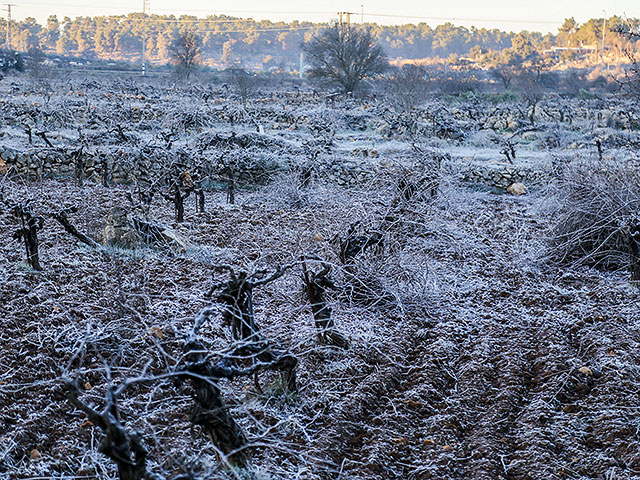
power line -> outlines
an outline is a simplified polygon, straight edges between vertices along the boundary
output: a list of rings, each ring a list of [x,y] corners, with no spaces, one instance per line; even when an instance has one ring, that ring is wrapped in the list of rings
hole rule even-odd
[[[249,27],[244,29],[225,30],[219,29],[214,30],[212,29],[207,29],[206,22],[189,22],[192,23],[206,23],[202,27],[198,27],[198,25],[194,25],[195,30],[203,33],[207,32],[211,32],[223,34],[230,33],[244,33],[278,31],[286,31],[309,30],[321,28],[326,24],[318,24],[296,27],[280,27],[266,28],[268,27],[260,28],[253,28]],[[133,21],[136,19],[123,19],[126,22]],[[153,23],[151,20],[147,19],[147,22]],[[178,21],[177,24],[182,23]],[[216,21],[211,23],[217,23]]]
[[[243,19],[221,20],[209,20],[205,18],[203,19],[192,20],[184,19],[170,19],[154,18],[150,18],[149,21],[156,23],[208,23],[208,24],[212,23],[219,24],[231,23],[252,22],[256,21],[252,19]]]
[[[256,20],[251,18],[215,19],[210,19],[206,17],[197,19],[163,18],[152,18],[147,18],[147,22],[158,23],[176,23],[180,24],[187,23],[200,23],[213,24],[253,22],[256,23],[264,22],[279,23],[288,23],[283,21],[261,20]],[[123,7],[111,7],[82,4],[48,4],[32,2],[21,2],[21,5],[32,6],[45,6],[53,8],[58,7],[67,7],[88,8],[100,10],[122,10]],[[313,14],[328,14],[331,12],[279,12],[275,11],[271,12],[265,11],[261,12],[257,11],[247,12],[245,13],[290,13]],[[133,21],[138,20],[137,18],[122,18],[121,21]],[[128,15],[140,13],[136,11],[130,11]],[[223,15],[224,13],[220,14],[211,13],[210,16]],[[211,12],[211,10],[206,10],[202,9],[203,12]],[[154,11],[162,11],[162,9],[158,10],[154,8]],[[146,15],[154,15],[151,12]],[[145,14],[144,7],[142,15]],[[173,11],[166,9],[164,11]],[[306,23],[304,20],[302,23]]]
[[[249,18],[245,19],[220,20],[208,19],[206,18],[194,20],[184,19],[171,19],[153,18],[149,18],[148,21],[155,23],[199,23],[214,24],[237,23],[259,23],[263,22],[276,23],[288,23],[286,22],[275,21],[265,20],[257,20]],[[123,20],[136,20],[126,18],[128,19]]]
[[[559,25],[562,21],[525,19],[519,18],[486,18],[464,17],[450,17],[428,16],[367,12],[368,17],[396,19],[405,19],[416,22],[444,21],[449,22],[478,22],[482,24],[489,24],[493,23],[502,24]],[[152,13],[143,12],[144,21],[156,24],[169,23],[182,24],[200,24],[209,25],[213,24],[252,23],[270,22],[278,24],[282,22],[277,20],[257,20],[250,18],[209,19],[205,17],[201,19],[177,18],[155,18],[151,15],[163,16],[158,12],[174,12],[176,9],[154,9]],[[186,12],[205,12],[214,17],[232,14],[246,14],[253,15],[266,14],[272,16],[280,14],[317,15],[331,15],[335,18],[335,13],[326,11],[278,10],[229,10],[216,12],[209,9],[187,9],[182,15],[187,16]],[[87,8],[97,10],[117,10],[121,12],[127,7],[95,5],[97,4],[56,2],[50,3],[26,0],[20,1],[18,5],[33,6],[43,6],[51,8],[64,7]],[[361,24],[364,20],[364,8],[362,4],[360,10]],[[347,17],[357,12],[340,12]],[[253,31],[276,31],[269,29],[254,29]],[[119,21],[136,20],[133,18],[123,18]],[[312,20],[297,20],[304,24]],[[129,11],[128,15],[140,13],[133,11]],[[229,33],[236,33],[236,30],[225,30]],[[283,28],[283,31],[290,31],[290,28]],[[304,27],[310,29],[315,27]]]
[[[539,20],[541,21],[518,19],[504,19],[476,18],[452,17],[431,17],[433,16],[426,17],[407,15],[403,15],[375,13],[371,13],[367,12],[367,16],[397,18],[403,18],[417,20],[427,20],[450,21],[478,22],[495,23],[518,23],[541,24],[561,24],[563,21]]]
[[[524,19],[516,18],[483,18],[461,17],[446,17],[430,16],[408,15],[381,13],[373,13],[367,12],[367,16],[373,17],[405,19],[423,21],[449,21],[472,22],[499,23],[516,23],[529,24],[552,25],[562,24],[562,21]],[[335,15],[335,12],[323,11],[281,10],[227,10],[217,13],[223,15],[228,13],[251,14],[266,14],[270,15],[285,14],[316,15]],[[99,6],[94,4],[80,3],[61,3],[63,2],[50,3],[34,2],[26,1],[19,4],[31,6],[66,7],[89,8],[99,10],[126,10],[126,7],[110,6]],[[215,15],[216,13],[210,9],[185,9],[184,12],[205,12]],[[154,9],[154,12],[174,12],[176,9]],[[343,15],[356,15],[356,12],[343,12]],[[243,19],[224,20],[227,21],[247,21]],[[183,22],[198,22],[201,20],[185,20]],[[172,20],[166,19],[167,22],[171,21],[180,22],[180,19]],[[361,20],[363,16],[363,8],[361,5]],[[154,21],[166,21],[158,19]]]
[[[229,13],[263,14],[294,14],[317,15],[332,15],[336,13],[332,11],[297,11],[275,10],[224,10],[224,12]],[[210,9],[187,9],[183,12],[214,12]],[[155,11],[174,12],[176,9],[155,9]]]
[[[236,33],[243,33],[266,32],[285,32],[294,31],[311,30],[321,28],[318,24],[313,26],[301,27],[283,28],[259,29],[227,30],[205,30],[196,28],[197,31],[201,33],[215,33],[219,34]]]
[[[347,31],[350,30],[350,18],[351,12],[338,12],[337,14],[339,18],[339,21],[340,31],[343,32],[345,31],[345,26]],[[346,23],[343,19],[343,17],[346,17]]]
[[[54,8],[80,8],[96,10],[115,10],[120,11],[128,9],[127,7],[117,6],[105,6],[86,4],[67,4],[61,3],[53,4],[34,2],[20,2],[20,6],[38,6]]]
[[[125,6],[106,6],[84,3],[59,3],[61,2],[51,3],[33,2],[28,0],[19,2],[21,5],[30,6],[41,6],[54,8],[63,7],[73,7],[100,10],[129,10],[134,11],[134,9],[129,9]],[[219,10],[220,14],[231,13],[264,14],[291,14],[314,15],[330,15],[336,13],[328,11],[301,11],[257,10],[226,10],[223,12]],[[210,9],[186,9],[182,12],[206,12],[212,15],[216,14],[214,10]],[[177,9],[154,9],[153,12],[175,12]]]

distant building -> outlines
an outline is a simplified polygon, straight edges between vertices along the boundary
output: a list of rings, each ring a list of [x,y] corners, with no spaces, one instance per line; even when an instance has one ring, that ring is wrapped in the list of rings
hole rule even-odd
[[[547,55],[555,59],[559,59],[563,53],[569,52],[578,56],[584,56],[596,53],[598,49],[593,45],[587,45],[589,46],[571,47],[553,47],[549,49],[543,51],[543,54]]]

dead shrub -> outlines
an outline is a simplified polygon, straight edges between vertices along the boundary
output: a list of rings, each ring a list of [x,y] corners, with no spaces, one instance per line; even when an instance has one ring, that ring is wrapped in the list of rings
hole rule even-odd
[[[558,262],[594,266],[609,270],[628,267],[639,225],[638,214],[640,206],[640,164],[607,160],[579,160],[565,166],[558,183],[557,196],[561,202],[555,214],[557,218],[551,233],[548,257]],[[638,259],[632,258],[632,266]]]

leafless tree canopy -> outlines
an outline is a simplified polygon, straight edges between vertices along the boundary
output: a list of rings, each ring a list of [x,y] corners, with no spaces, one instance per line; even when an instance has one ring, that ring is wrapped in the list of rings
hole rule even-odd
[[[626,68],[622,78],[618,78],[618,82],[623,89],[627,93],[637,98],[640,97],[640,60],[638,60],[637,55],[631,49],[627,48],[625,53],[631,64]],[[636,42],[640,40],[640,32],[637,28],[629,25],[621,24],[615,29],[615,33],[619,36]]]
[[[407,64],[393,72],[386,88],[385,94],[394,108],[401,112],[409,113],[421,104],[426,98],[431,85],[428,71],[423,67],[411,64]]]
[[[233,86],[240,98],[243,105],[245,105],[250,95],[252,94],[256,87],[257,81],[254,75],[246,70],[241,64],[231,65],[227,70],[230,84]]]
[[[361,28],[334,23],[303,46],[309,66],[309,74],[314,77],[326,80],[341,87],[343,92],[353,92],[363,78],[379,75],[389,67],[383,50],[377,43],[371,29]]]
[[[201,43],[201,39],[195,30],[185,30],[175,35],[170,46],[170,54],[176,68],[176,75],[180,78],[188,80],[195,71],[200,61]]]

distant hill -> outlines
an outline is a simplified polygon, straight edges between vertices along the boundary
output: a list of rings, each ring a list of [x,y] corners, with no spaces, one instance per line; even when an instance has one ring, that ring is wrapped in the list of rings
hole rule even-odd
[[[146,23],[141,12],[127,15],[65,18],[61,21],[55,16],[50,16],[45,25],[39,25],[33,17],[11,24],[12,48],[22,51],[38,48],[47,53],[105,60],[134,62],[141,58],[143,38],[146,38],[147,57],[152,64],[166,64],[170,59],[169,47],[175,35],[186,29],[195,29],[201,38],[203,62],[212,66],[223,66],[238,60],[250,68],[265,70],[295,70],[299,64],[300,44],[326,25],[308,22],[285,22],[257,21],[221,15],[208,17],[147,15]],[[521,47],[523,42],[533,51],[558,63],[578,60],[594,63],[600,62],[600,45],[605,19],[592,19],[580,25],[572,18],[566,20],[557,33],[544,35],[536,32],[506,32],[496,29],[465,28],[448,23],[433,28],[425,23],[388,26],[370,24],[390,59],[400,61],[411,59],[447,59],[451,61],[494,63],[501,52],[514,48],[514,39]],[[638,51],[638,45],[630,45],[613,30],[624,22],[619,16],[606,19],[605,43],[606,57],[613,59],[623,58],[626,47]],[[6,38],[6,19],[0,21],[0,38]],[[625,20],[636,27],[639,20]]]

